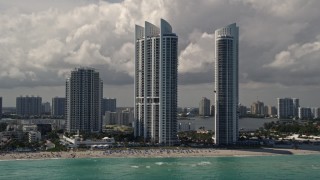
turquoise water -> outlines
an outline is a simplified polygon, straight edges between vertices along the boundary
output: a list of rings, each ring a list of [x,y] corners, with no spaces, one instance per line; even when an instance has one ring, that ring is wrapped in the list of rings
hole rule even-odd
[[[138,180],[149,179],[153,180],[160,179],[218,179],[251,179],[255,180],[260,179],[320,179],[320,155],[283,155],[280,156],[244,157],[219,157],[201,158],[197,157],[187,158],[115,158],[93,159],[65,159],[43,160],[27,160],[5,161],[0,161],[0,179],[12,179],[16,180],[23,179],[103,179],[140,179]]]

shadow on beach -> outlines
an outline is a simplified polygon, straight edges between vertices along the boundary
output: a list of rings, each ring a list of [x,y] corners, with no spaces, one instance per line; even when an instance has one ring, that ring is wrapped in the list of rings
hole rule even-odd
[[[318,144],[317,146],[306,144],[300,144],[296,146],[288,145],[276,145],[275,147],[269,148],[248,149],[241,149],[241,151],[266,153],[274,154],[289,155],[296,154],[296,151],[298,155],[300,150],[302,153],[303,151],[316,152],[314,153],[320,152],[320,147]],[[302,154],[304,154],[303,152]]]
[[[271,148],[262,148],[258,149],[241,149],[241,151],[253,152],[262,153],[278,154],[287,155],[292,155],[293,153],[291,151],[283,149]]]

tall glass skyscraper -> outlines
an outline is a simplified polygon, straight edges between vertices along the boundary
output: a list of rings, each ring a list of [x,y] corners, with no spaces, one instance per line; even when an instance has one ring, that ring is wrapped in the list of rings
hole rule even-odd
[[[134,123],[133,123],[136,137],[143,137],[146,141],[168,145],[173,145],[177,139],[177,74],[178,56],[177,52],[178,44],[178,38],[176,34],[172,32],[172,27],[166,20],[161,19],[160,24],[160,28],[148,22],[145,22],[145,27],[142,27],[136,24],[135,31],[135,104]]]
[[[102,81],[99,76],[99,72],[97,72],[91,68],[77,68],[71,72],[71,76],[67,79],[66,84],[66,128],[67,132],[77,132],[78,130],[81,132],[100,132],[102,128],[101,109],[101,102],[103,95],[103,85]]]
[[[235,23],[222,28],[215,31],[215,143],[219,145],[228,145],[233,144],[237,141],[238,137],[238,121],[239,117],[238,112],[239,91],[238,78],[238,69],[239,39],[238,41],[239,33],[239,26],[238,28]]]

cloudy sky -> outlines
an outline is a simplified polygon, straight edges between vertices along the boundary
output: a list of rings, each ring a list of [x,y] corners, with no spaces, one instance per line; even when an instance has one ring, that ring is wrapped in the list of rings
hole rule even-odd
[[[320,1],[316,0],[206,0],[112,0],[108,1],[96,0],[0,0],[0,94],[3,98],[3,106],[15,106],[15,97],[22,95],[38,95],[43,97],[43,101],[48,101],[55,96],[65,96],[65,79],[73,67],[86,66],[94,67],[101,73],[101,77],[104,82],[104,97],[117,97],[119,106],[133,106],[133,92],[134,56],[133,33],[135,24],[143,25],[146,20],[158,26],[162,17],[172,24],[173,31],[179,36],[179,106],[196,106],[203,95],[213,100],[214,30],[234,22],[240,27],[240,103],[247,105],[258,99],[263,101],[267,104],[276,105],[276,97],[298,97],[302,106],[320,106],[320,12]]]

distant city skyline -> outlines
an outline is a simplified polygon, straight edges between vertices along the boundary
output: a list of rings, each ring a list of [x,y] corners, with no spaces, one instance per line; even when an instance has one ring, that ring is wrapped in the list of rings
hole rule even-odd
[[[151,1],[143,0],[139,1],[119,0],[106,1],[90,0],[51,1],[47,0],[33,0],[26,2],[14,0],[0,2],[0,19],[1,23],[0,36],[0,95],[3,99],[3,107],[15,107],[15,97],[28,95],[41,96],[44,102],[50,102],[52,97],[59,96],[64,96],[64,80],[66,76],[73,68],[81,66],[88,66],[98,69],[104,82],[104,94],[108,97],[116,98],[119,106],[132,106],[134,99],[133,89],[134,61],[134,47],[132,40],[135,24],[142,24],[146,20],[159,26],[158,19],[163,18],[176,25],[175,32],[179,34],[178,101],[178,106],[183,107],[188,106],[197,107],[200,97],[208,97],[212,102],[214,51],[214,34],[213,30],[236,21],[239,26],[241,34],[239,40],[241,47],[239,70],[239,102],[247,106],[258,99],[269,105],[276,106],[278,97],[298,97],[301,101],[301,105],[305,107],[315,107],[320,106],[318,93],[320,89],[319,52],[320,32],[318,26],[320,22],[320,16],[318,12],[320,1],[239,1],[235,0],[225,1],[221,0],[213,1],[206,0],[198,1],[177,0],[173,2],[169,1]],[[190,9],[196,10],[197,14],[191,14]]]

